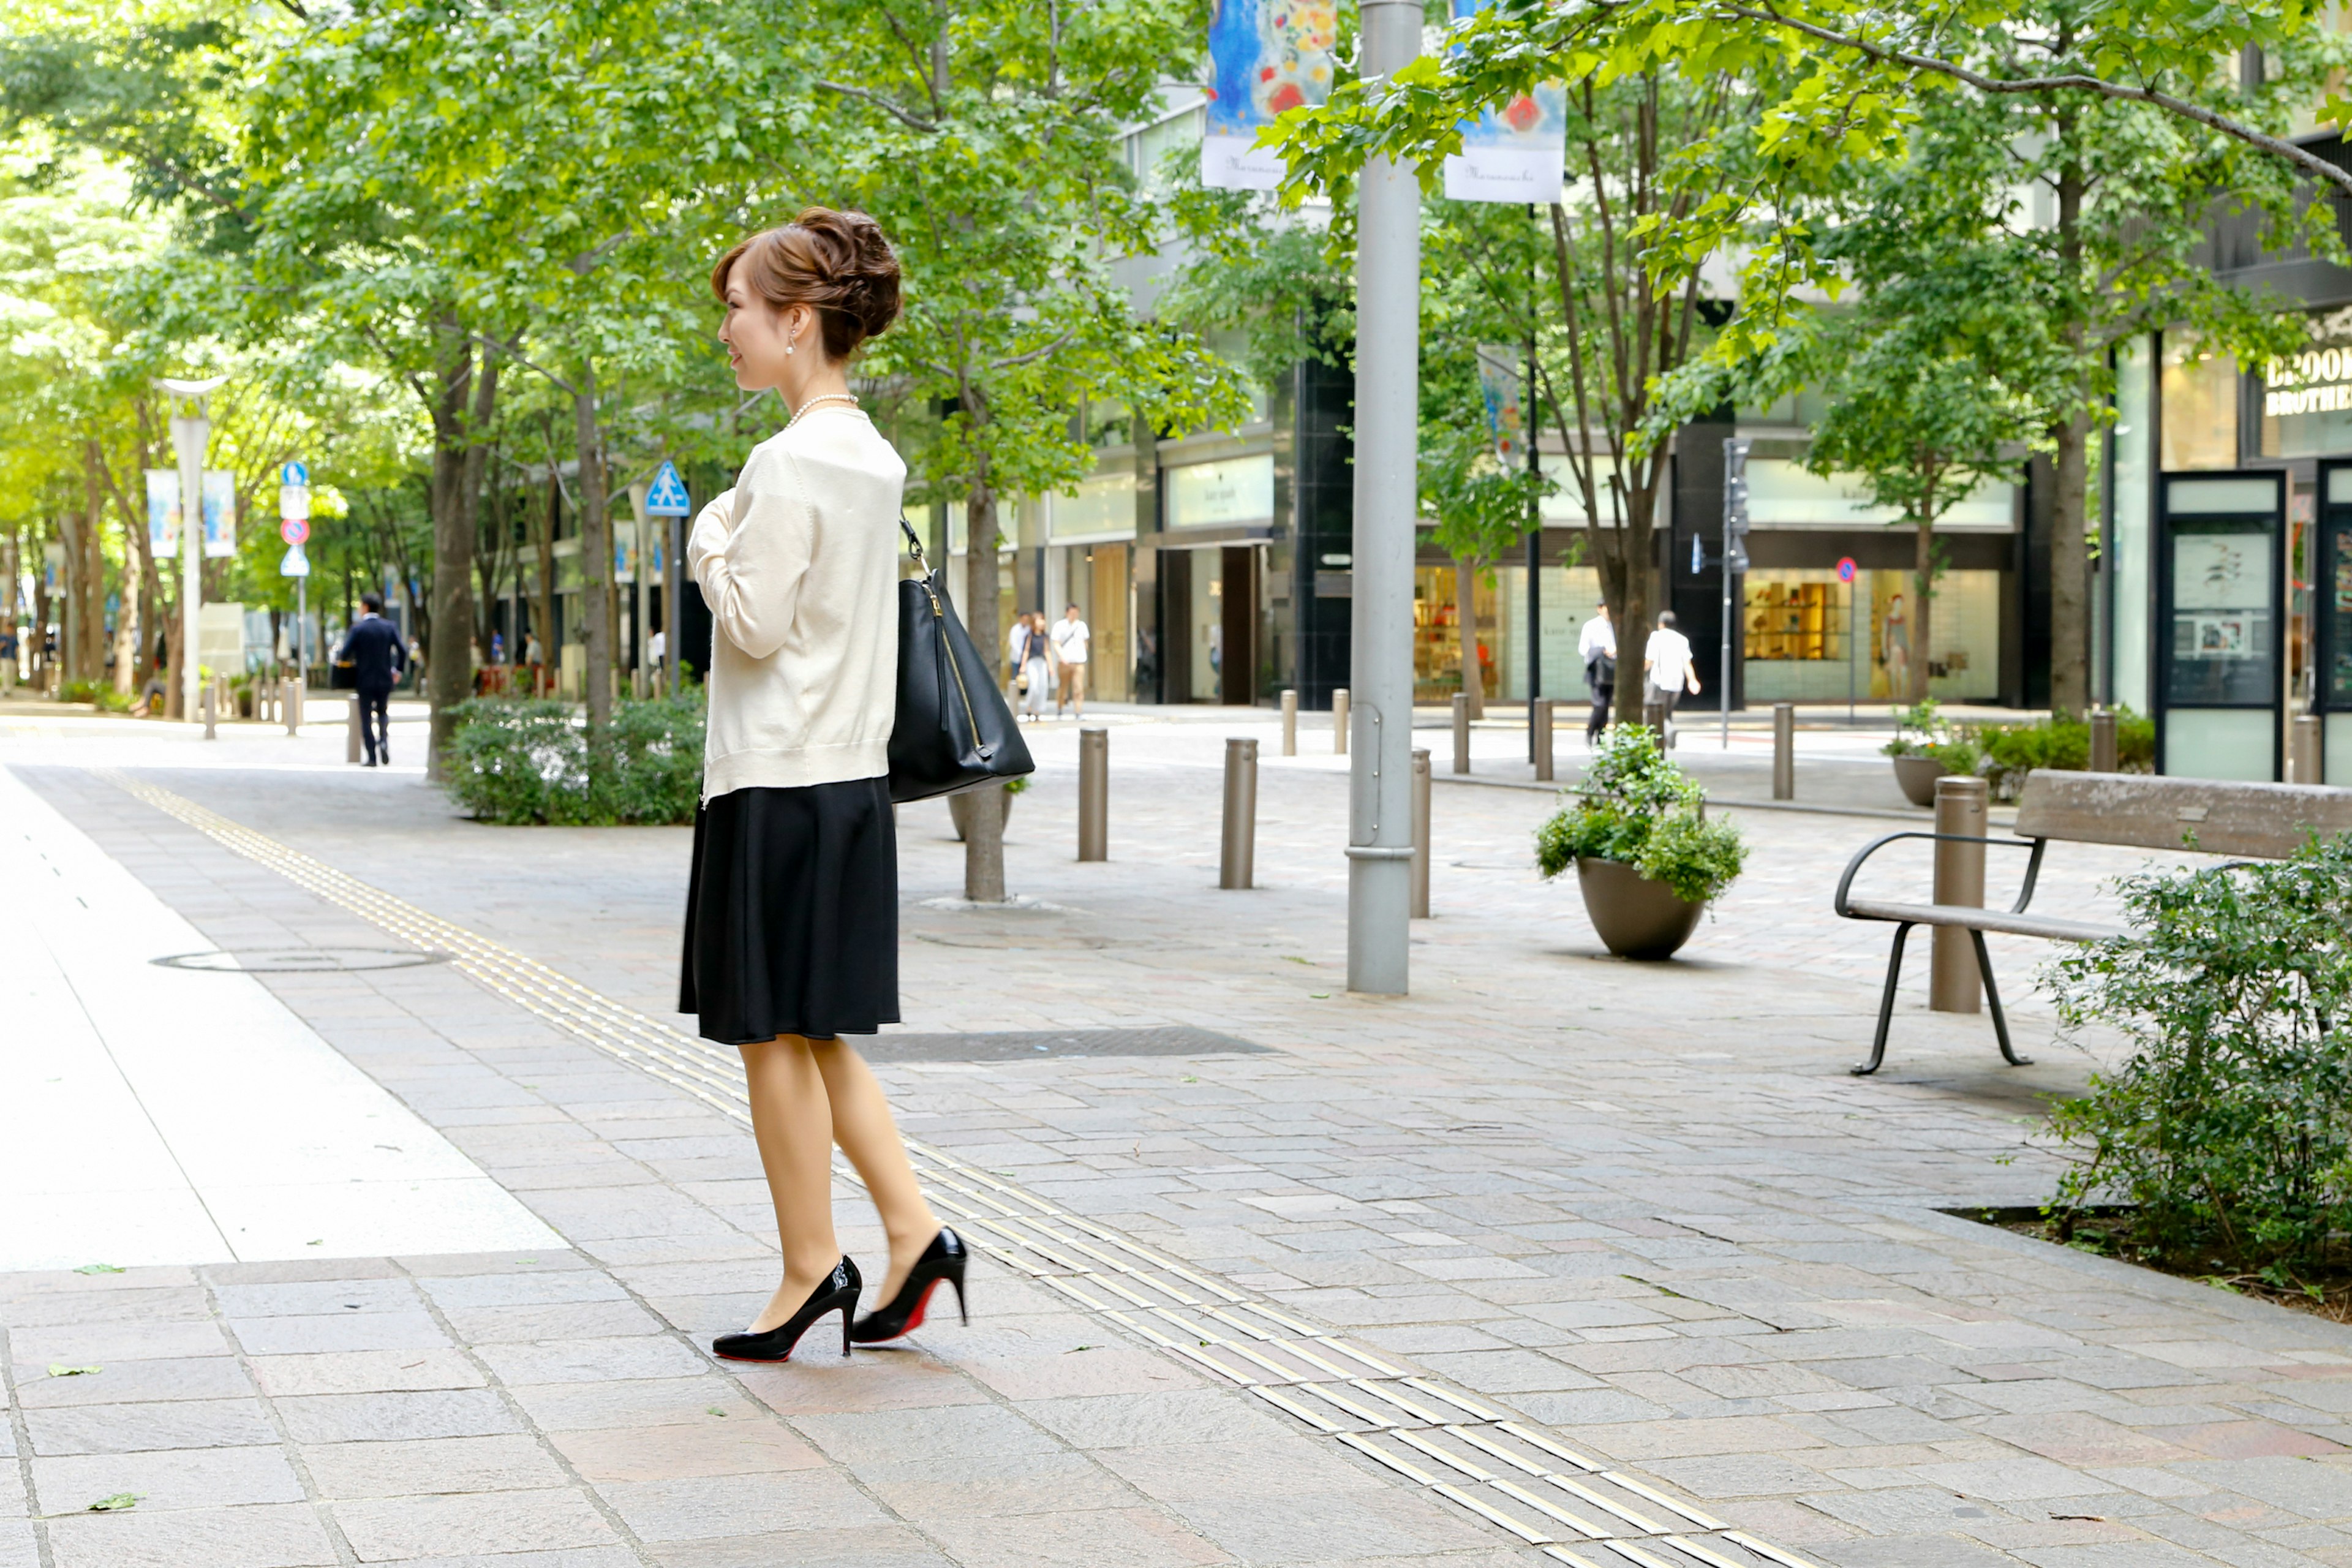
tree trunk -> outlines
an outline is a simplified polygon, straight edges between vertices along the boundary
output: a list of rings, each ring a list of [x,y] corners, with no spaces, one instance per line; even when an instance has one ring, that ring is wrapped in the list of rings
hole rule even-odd
[[[1915,551],[1915,607],[1911,634],[1907,700],[1916,705],[1929,696],[1931,633],[1933,610],[1933,511],[1916,525]]]
[[[2051,565],[2052,609],[2051,700],[2053,712],[2077,716],[2088,710],[2091,644],[2089,560],[2087,529],[2091,419],[2078,405],[2075,412],[2053,428],[2056,446]]]
[[[474,388],[460,485],[459,505],[464,515],[464,531],[467,558],[465,568],[469,578],[480,549],[478,522],[490,449],[486,437],[495,409],[500,363],[497,352],[485,347]],[[470,640],[476,622],[472,605],[469,602],[460,626]],[[457,661],[467,669],[466,689],[471,695],[471,652]],[[478,649],[480,663],[489,663],[487,634]],[[485,606],[495,598],[494,585],[485,595]]]
[[[442,759],[455,733],[454,708],[469,697],[467,643],[471,627],[472,516],[464,500],[471,432],[466,423],[473,381],[473,350],[453,317],[445,315],[439,323],[450,336],[437,371],[435,401],[431,409],[434,440],[430,480],[430,502],[434,551],[431,615],[425,628],[425,687],[431,711],[427,760],[427,777],[441,778]]]
[[[1457,629],[1464,691],[1467,699],[1468,715],[1474,721],[1484,720],[1483,668],[1480,660],[1475,598],[1475,563],[1458,555],[1454,562]]]
[[[118,694],[129,695],[140,689],[141,644],[147,622],[142,612],[143,602],[143,523],[126,527],[126,545],[118,599],[117,626],[113,644],[114,659],[113,686]]]
[[[607,588],[614,563],[599,446],[593,361],[583,356],[573,384],[581,539],[582,606],[585,626],[586,710],[592,742],[603,734],[612,716],[612,631]]]
[[[2088,299],[2084,267],[2081,219],[2087,182],[2079,164],[2071,161],[2062,167],[2057,184],[2058,247],[2072,310],[2063,332],[2071,364],[2076,368],[2074,402],[2053,426],[2055,475],[2051,555],[2051,705],[2054,713],[2079,714],[2088,710],[2091,643],[2087,525],[2091,377],[2086,373]],[[2059,116],[2059,135],[2071,146],[2075,117],[2068,113]]]
[[[1591,531],[1601,543],[1601,575],[1616,635],[1619,652],[1612,722],[1636,726],[1642,722],[1647,681],[1642,664],[1653,621],[1652,595],[1654,580],[1653,523],[1654,487],[1628,491],[1624,501],[1625,526],[1621,536],[1599,527]],[[1621,537],[1625,547],[1622,558],[1608,547]]]
[[[968,530],[966,626],[975,646],[992,666],[1001,658],[1006,630],[998,626],[998,521],[996,498],[984,474],[972,487],[968,499]],[[971,793],[972,804],[965,843],[965,898],[974,902],[1003,902],[1006,897],[1003,840],[1003,822],[1002,785],[987,785]]]

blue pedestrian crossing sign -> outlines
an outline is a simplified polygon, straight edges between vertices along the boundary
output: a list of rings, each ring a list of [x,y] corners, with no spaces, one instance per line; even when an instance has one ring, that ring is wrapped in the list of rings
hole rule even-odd
[[[644,509],[648,515],[681,517],[690,515],[691,508],[688,490],[672,462],[664,460],[650,485]]]
[[[286,463],[280,467],[279,484],[286,487],[308,488],[310,481],[306,464],[298,460]]]

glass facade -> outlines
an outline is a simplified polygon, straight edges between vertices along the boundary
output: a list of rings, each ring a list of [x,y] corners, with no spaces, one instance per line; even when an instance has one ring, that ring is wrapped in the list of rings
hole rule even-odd
[[[2233,469],[2239,466],[2239,374],[2233,358],[2204,347],[2195,333],[2180,331],[2164,333],[2161,374],[2161,467],[2167,471]]]
[[[2116,419],[2112,433],[2113,468],[2109,548],[2111,560],[2109,700],[2143,715],[2151,714],[2150,625],[2153,594],[2151,436],[2155,418],[2150,344],[2145,336],[2133,339],[2118,351]]]

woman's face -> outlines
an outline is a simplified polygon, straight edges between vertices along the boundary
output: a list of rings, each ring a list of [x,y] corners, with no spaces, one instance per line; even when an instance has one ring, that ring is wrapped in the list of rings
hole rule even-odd
[[[814,349],[807,333],[814,312],[805,305],[775,308],[748,287],[739,275],[730,275],[727,288],[727,309],[717,336],[726,348],[740,388],[750,393],[781,387],[788,364],[787,349],[798,342],[803,348]]]

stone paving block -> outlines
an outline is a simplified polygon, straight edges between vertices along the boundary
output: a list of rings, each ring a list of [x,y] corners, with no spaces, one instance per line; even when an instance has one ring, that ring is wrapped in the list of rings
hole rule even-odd
[[[1147,1447],[1218,1442],[1278,1441],[1297,1428],[1256,1400],[1221,1389],[1201,1388],[1173,1392],[1084,1398],[1063,1398],[1022,1402],[1019,1413],[1081,1449]]]
[[[465,1343],[475,1346],[551,1340],[602,1340],[658,1333],[665,1326],[631,1300],[611,1300],[538,1305],[457,1309],[445,1312],[451,1331]]]
[[[279,1447],[225,1447],[36,1458],[31,1463],[33,1480],[41,1511],[51,1514],[85,1509],[94,1501],[125,1492],[137,1495],[139,1510],[165,1510],[302,1502],[305,1495],[301,1484]]]
[[[2340,1466],[2297,1458],[2274,1457],[2213,1462],[2190,1462],[2168,1472],[2206,1485],[2256,1499],[2305,1518],[2335,1521],[2352,1521],[2352,1475]]]
[[[271,1397],[478,1387],[487,1384],[485,1373],[459,1350],[446,1349],[295,1354],[249,1358],[254,1379],[262,1392]]]
[[[696,1377],[524,1386],[508,1391],[534,1424],[550,1433],[682,1424],[758,1416],[760,1411],[735,1383],[715,1374]]]
[[[887,1518],[843,1473],[830,1468],[808,1468],[792,1471],[599,1483],[596,1489],[638,1538],[649,1542],[671,1542],[753,1533],[863,1528],[883,1524]]]
[[[1148,1508],[1069,1511],[1020,1516],[1014,1519],[974,1518],[938,1521],[929,1529],[959,1568],[1209,1568],[1235,1560],[1181,1523]]]
[[[2246,1458],[2279,1456],[2317,1457],[2346,1452],[2344,1446],[2319,1436],[2266,1421],[2235,1421],[2180,1426],[2159,1426],[2147,1428],[2149,1434],[2210,1458]]]
[[[779,1366],[729,1365],[729,1371],[747,1392],[807,1430],[807,1419],[890,1412],[918,1412],[988,1404],[990,1394],[950,1363],[915,1351],[883,1350],[844,1360],[828,1356]]]
[[[1277,1508],[1237,1499],[1187,1500],[1169,1505],[1183,1521],[1245,1563],[1276,1563],[1329,1557],[1335,1545],[1344,1544],[1360,1561],[1483,1546],[1491,1539],[1487,1531],[1458,1514],[1448,1514],[1420,1496],[1382,1486],[1369,1494],[1302,1490],[1284,1497]]]
[[[826,1461],[807,1443],[772,1420],[753,1415],[707,1419],[699,1423],[557,1433],[549,1440],[582,1476],[593,1482],[629,1482],[782,1472],[821,1466]]]
[[[851,1466],[927,1460],[952,1468],[963,1458],[1055,1451],[1058,1446],[1045,1432],[1006,1407],[989,1404],[967,1404],[870,1413],[807,1415],[796,1418],[793,1424],[828,1456]]]
[[[663,1568],[958,1568],[950,1560],[915,1532],[898,1526],[870,1526],[851,1531],[805,1531],[651,1544],[647,1549],[650,1561]]]
[[[709,1365],[708,1360],[667,1335],[641,1335],[612,1339],[552,1341],[542,1343],[499,1343],[477,1346],[477,1353],[499,1379],[512,1385],[623,1379],[655,1379],[692,1376]]]
[[[615,1545],[489,1553],[469,1553],[401,1560],[398,1568],[643,1568],[646,1559],[629,1546]]]
[[[320,1316],[345,1312],[394,1313],[415,1311],[420,1304],[415,1285],[398,1277],[356,1278],[268,1284],[220,1284],[214,1290],[221,1313],[231,1320],[282,1316]]]
[[[580,1268],[575,1262],[572,1267],[535,1271],[466,1274],[420,1279],[419,1287],[444,1310],[625,1300],[626,1293],[602,1271]]]
[[[446,1348],[451,1343],[446,1334],[430,1315],[421,1310],[394,1311],[351,1310],[336,1315],[292,1315],[226,1320],[247,1354],[262,1355]]]
[[[37,1545],[30,1523],[0,1520],[0,1568],[42,1568]]]
[[[562,1468],[533,1436],[516,1435],[313,1445],[303,1448],[300,1456],[319,1496],[334,1500],[461,1492],[484,1492],[552,1488],[570,1484]]]
[[[144,1286],[105,1291],[56,1291],[9,1297],[0,1289],[0,1300],[6,1303],[0,1316],[14,1331],[50,1325],[146,1324],[177,1321],[202,1321],[212,1315],[204,1289],[193,1285],[178,1286]]]
[[[374,1563],[428,1557],[604,1546],[617,1541],[615,1532],[591,1503],[570,1488],[341,1501],[332,1504],[332,1514],[361,1562]]]
[[[289,1436],[298,1443],[315,1444],[499,1435],[521,1430],[521,1424],[497,1392],[487,1388],[310,1395],[278,1399],[275,1405]]]
[[[49,1521],[48,1532],[55,1568],[328,1568],[340,1561],[314,1510],[308,1503],[145,1513],[136,1510],[77,1515]]]
[[[99,1373],[52,1377],[44,1365],[24,1365],[14,1369],[18,1404],[27,1408],[49,1408],[85,1405],[234,1398],[250,1394],[255,1389],[241,1365],[232,1358],[207,1357],[120,1361],[105,1363]]]
[[[231,1354],[231,1347],[218,1321],[208,1321],[42,1325],[11,1332],[9,1345],[12,1359],[22,1364],[45,1365],[50,1363],[82,1364],[139,1359],[166,1359]]]
[[[27,1411],[23,1415],[36,1457],[264,1445],[275,1444],[278,1438],[256,1399],[215,1399],[128,1405],[96,1405]]]

